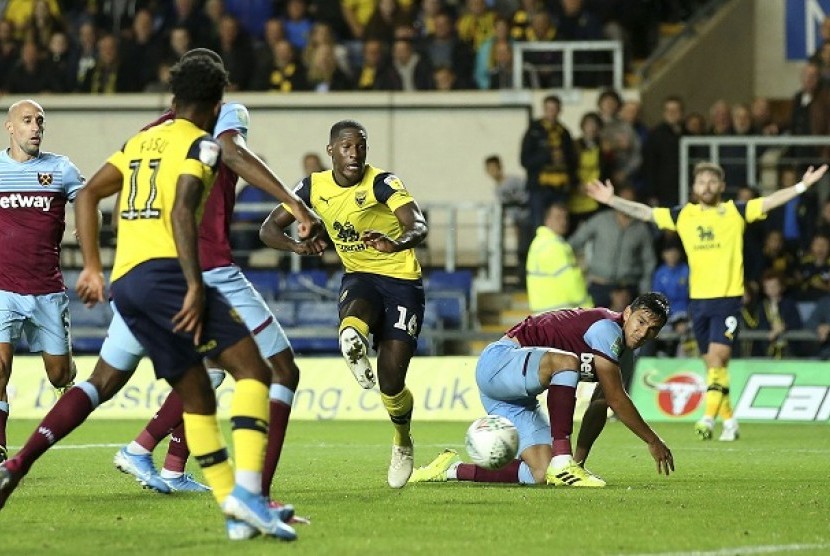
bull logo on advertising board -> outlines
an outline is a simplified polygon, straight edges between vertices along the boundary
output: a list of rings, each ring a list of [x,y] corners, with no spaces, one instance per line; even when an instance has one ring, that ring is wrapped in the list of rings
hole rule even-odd
[[[707,389],[702,377],[694,373],[684,372],[669,376],[661,382],[655,382],[653,378],[654,372],[643,375],[643,382],[649,388],[657,391],[658,405],[661,411],[671,416],[678,417],[688,415],[697,409]]]

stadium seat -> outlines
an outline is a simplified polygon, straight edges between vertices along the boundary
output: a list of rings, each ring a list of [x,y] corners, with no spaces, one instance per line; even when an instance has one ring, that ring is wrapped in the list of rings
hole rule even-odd
[[[109,325],[112,318],[112,312],[108,303],[97,303],[93,308],[88,308],[79,300],[70,300],[69,306],[70,316],[72,326],[106,329]]]
[[[295,325],[301,327],[310,327],[329,328],[336,332],[339,322],[338,306],[336,301],[298,301],[297,306]]]
[[[803,323],[805,323],[809,320],[813,313],[816,307],[816,302],[812,301],[797,302],[797,307],[798,311]]]
[[[451,272],[440,270],[429,272],[426,282],[426,287],[428,294],[431,292],[447,292],[462,293],[468,301],[472,293],[473,277],[472,271],[466,270],[459,270]]]
[[[454,293],[447,292],[443,293],[435,293],[431,295],[431,301],[435,302],[435,307],[437,311],[437,316],[445,328],[457,329],[460,328],[466,328],[468,324],[467,313],[467,305],[465,295],[458,293]]]
[[[88,336],[82,335],[73,335],[72,342],[73,352],[77,354],[85,353],[96,354],[100,352],[105,337],[103,336],[92,335]]]
[[[327,271],[322,270],[304,270],[306,271],[292,272],[287,274],[280,294],[280,298],[285,299],[301,299],[318,300],[325,296],[327,292],[326,286],[328,279]]]
[[[425,305],[424,321],[422,327],[426,329],[434,329],[442,327],[439,315],[440,310],[438,306],[438,301],[434,299],[427,299]]]
[[[251,283],[260,293],[266,300],[272,300],[277,298],[280,290],[280,274],[277,270],[259,269],[245,269],[244,274]]]

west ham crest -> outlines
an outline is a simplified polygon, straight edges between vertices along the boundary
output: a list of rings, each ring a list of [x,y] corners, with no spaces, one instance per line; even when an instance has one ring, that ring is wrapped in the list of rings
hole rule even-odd
[[[53,173],[44,173],[38,172],[37,177],[38,175],[38,181],[41,186],[47,187],[53,183]]]

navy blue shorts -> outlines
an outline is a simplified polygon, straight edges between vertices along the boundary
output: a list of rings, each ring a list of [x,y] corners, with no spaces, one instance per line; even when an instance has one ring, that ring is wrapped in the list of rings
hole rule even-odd
[[[691,299],[689,305],[689,315],[692,321],[693,329],[701,355],[707,352],[710,343],[717,343],[732,346],[737,339],[739,320],[742,302],[742,297],[727,297],[723,298],[701,299]]]
[[[376,322],[370,324],[370,331],[373,335],[375,347],[384,340],[398,340],[410,342],[415,347],[422,327],[425,308],[425,296],[422,280],[407,280],[369,273],[355,272],[344,274],[341,284],[339,303],[339,310],[342,318],[344,308],[355,299],[363,299],[379,305],[382,309],[382,317]]]
[[[180,311],[188,287],[177,259],[154,259],[138,265],[114,282],[111,287],[114,303],[130,330],[143,346],[154,365],[156,377],[160,379],[175,380],[187,369],[200,363],[204,357],[215,357],[225,349],[235,344],[250,333],[236,312],[215,288],[205,287],[206,305],[201,341],[202,345],[194,345],[192,334],[174,333],[173,316]]]

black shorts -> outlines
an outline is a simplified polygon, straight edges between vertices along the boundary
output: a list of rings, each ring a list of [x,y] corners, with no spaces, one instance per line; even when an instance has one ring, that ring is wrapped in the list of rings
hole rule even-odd
[[[710,343],[717,343],[732,346],[737,338],[742,299],[741,297],[726,297],[724,298],[700,299],[691,299],[689,305],[689,315],[691,319],[694,332],[701,355],[707,352]]]
[[[189,368],[200,363],[204,357],[215,357],[225,349],[235,344],[250,333],[236,312],[216,289],[211,287],[205,287],[206,305],[200,346],[194,345],[193,334],[173,333],[173,316],[180,312],[187,289],[187,285],[179,262],[175,259],[154,259],[138,265],[115,281],[111,287],[114,303],[130,330],[142,345],[154,364],[156,378],[174,380]]]
[[[382,306],[382,319],[370,325],[375,347],[384,340],[398,340],[410,342],[415,347],[422,327],[425,308],[425,294],[421,279],[408,280],[384,276],[371,273],[355,272],[344,274],[341,284],[339,303],[339,308],[341,315],[345,306],[355,299],[363,299]]]

